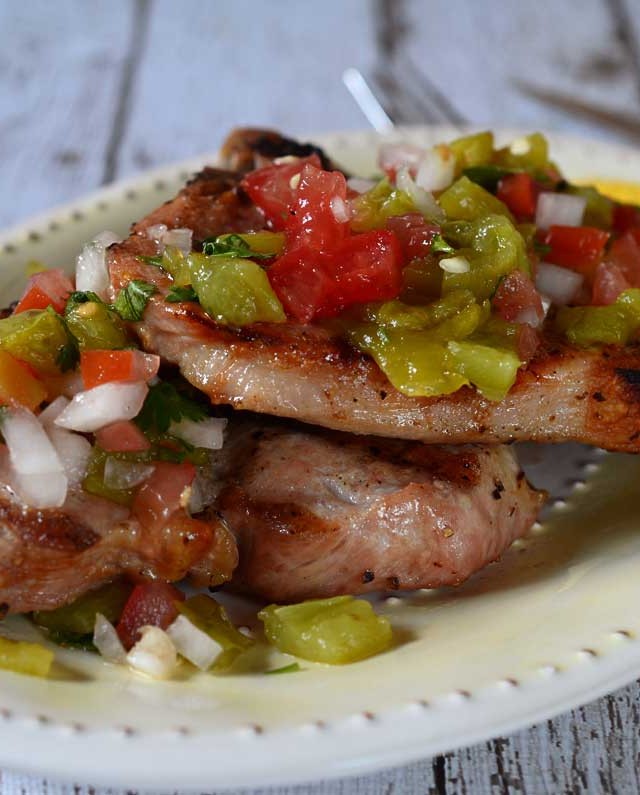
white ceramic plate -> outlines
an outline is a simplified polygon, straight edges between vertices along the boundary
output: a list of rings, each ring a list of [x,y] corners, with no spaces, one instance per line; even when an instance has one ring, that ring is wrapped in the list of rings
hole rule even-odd
[[[184,681],[155,684],[78,652],[60,652],[56,679],[44,681],[7,673],[0,674],[0,766],[62,778],[134,788],[198,790],[291,782],[353,774],[412,760],[513,730],[560,712],[631,681],[640,674],[640,613],[637,609],[640,532],[636,495],[640,476],[640,458],[601,454],[573,444],[556,448],[526,447],[522,449],[532,479],[552,493],[552,506],[527,539],[516,543],[502,558],[460,589],[379,598],[378,608],[390,617],[401,641],[395,650],[355,665],[334,668],[302,663],[303,672],[273,677],[251,672],[221,677],[199,675]],[[71,264],[81,244],[106,227],[124,233],[129,223],[176,191],[186,175],[211,158],[200,158],[102,191],[78,203],[38,218],[1,236],[3,305],[19,291],[25,261],[35,258],[52,265]],[[640,153],[552,136],[554,157],[572,178],[594,176],[640,180]],[[321,141],[339,161],[366,174],[373,169],[374,134],[327,136]],[[449,130],[413,129],[405,134],[424,142],[450,137]]]

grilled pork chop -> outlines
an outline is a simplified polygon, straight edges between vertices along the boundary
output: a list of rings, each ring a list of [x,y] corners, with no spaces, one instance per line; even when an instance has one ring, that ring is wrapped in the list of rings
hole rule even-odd
[[[229,580],[241,556],[236,586],[266,599],[293,600],[333,593],[353,593],[389,587],[408,588],[459,583],[494,558],[531,526],[544,495],[531,489],[518,471],[513,454],[506,447],[446,449],[408,442],[361,438],[289,427],[260,420],[260,424],[232,422],[224,449],[218,453],[210,479],[210,500],[223,489],[208,513],[208,526],[181,516],[159,532],[147,532],[121,506],[75,489],[61,509],[42,510],[23,508],[8,485],[0,485],[0,604],[10,612],[52,609],[72,601],[81,594],[119,576],[179,580],[188,574],[197,586],[219,585]],[[7,470],[0,471],[0,483],[8,483]]]
[[[156,243],[148,238],[145,230],[156,224],[193,229],[196,243],[216,234],[261,229],[264,218],[239,188],[239,174],[206,168],[174,198],[133,226],[131,236],[107,251],[113,291],[138,278],[155,284],[159,289],[136,328],[144,348],[179,366],[185,378],[208,395],[214,403],[296,419],[337,430],[441,443],[467,443],[529,440],[541,442],[578,441],[617,451],[640,452],[640,344],[630,345],[625,348],[577,349],[548,333],[527,369],[520,369],[517,380],[504,401],[491,402],[469,387],[436,399],[407,397],[395,389],[370,357],[355,350],[321,325],[259,324],[239,329],[217,325],[194,303],[168,303],[163,300],[172,280],[159,269],[142,262],[138,256],[156,254]],[[246,156],[236,155],[234,161],[246,165]]]
[[[241,562],[230,585],[267,600],[283,602],[384,589],[412,589],[457,585],[500,555],[517,538],[527,533],[545,497],[529,486],[511,448],[504,446],[443,447],[386,439],[357,437],[296,426],[264,423],[240,427],[218,455],[225,485],[217,501],[220,514],[238,541]]]

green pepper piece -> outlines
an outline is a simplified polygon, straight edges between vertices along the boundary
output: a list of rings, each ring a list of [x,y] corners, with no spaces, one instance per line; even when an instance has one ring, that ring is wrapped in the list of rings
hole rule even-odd
[[[185,286],[191,284],[191,274],[188,259],[182,251],[176,247],[172,246],[166,246],[162,256],[161,267],[171,275],[175,286]]]
[[[468,290],[454,290],[438,300],[427,305],[409,305],[397,300],[393,300],[377,305],[369,305],[365,308],[364,315],[365,319],[377,325],[412,330],[431,329],[446,321],[454,318],[471,306],[477,306],[473,293]]]
[[[504,177],[512,173],[513,170],[490,164],[475,166],[467,168],[463,171],[463,175],[480,186],[493,193],[497,190],[498,184]]]
[[[240,654],[253,646],[255,641],[239,632],[229,619],[225,610],[216,600],[204,594],[199,594],[176,604],[177,610],[199,629],[208,635],[219,644],[223,650],[213,664],[212,669],[217,670],[225,670],[229,668]]]
[[[108,306],[102,302],[89,300],[84,302],[69,301],[65,314],[65,319],[69,330],[77,340],[81,350],[97,349],[102,350],[111,350],[124,348],[131,344],[124,325],[119,316]]]
[[[261,255],[279,256],[284,249],[285,243],[285,233],[266,231],[257,231],[259,232],[242,233],[235,235],[244,241],[249,247],[251,251]],[[232,236],[230,235],[221,235],[219,239],[223,240]]]
[[[113,623],[119,619],[126,602],[133,588],[130,584],[123,581],[115,581],[83,595],[70,604],[50,611],[37,611],[32,614],[32,618],[37,625],[55,633],[78,635],[88,635],[93,634],[96,614],[100,613]]]
[[[414,203],[410,196],[405,192],[393,187],[386,178],[385,178],[370,190],[362,194],[352,202],[353,214],[350,224],[352,230],[359,233],[385,227],[387,219],[396,216],[400,216],[417,211]]]
[[[439,266],[436,257],[426,257],[413,259],[402,271],[402,285],[401,299],[410,303],[422,303],[437,298],[441,292],[443,271]]]
[[[260,322],[284,322],[286,318],[283,308],[271,286],[264,270],[254,261],[238,258],[208,257],[202,254],[191,254],[188,258],[191,275],[192,285],[205,311],[219,323],[236,326],[242,326]]]
[[[510,350],[496,348],[484,345],[468,340],[452,341],[448,343],[449,363],[451,367],[466,377],[487,399],[495,401],[503,399],[515,381],[521,362],[516,354]]]
[[[50,307],[44,310],[28,310],[0,320],[0,348],[19,359],[26,362],[42,373],[50,375],[58,374],[61,370],[58,363],[60,354],[68,343],[69,337],[61,317]]]
[[[543,172],[550,167],[548,152],[548,143],[545,137],[540,133],[534,133],[515,141],[509,146],[497,151],[494,158],[495,163],[504,167],[519,170],[523,170],[534,173]]]
[[[501,215],[511,219],[511,214],[505,205],[485,189],[463,175],[440,195],[438,201],[448,218],[452,220],[463,220],[472,221],[488,215]]]
[[[589,186],[585,186],[569,185],[566,192],[575,195],[580,196],[586,199],[586,205],[583,220],[583,225],[600,228],[606,230],[610,230],[612,225],[614,202],[610,199],[599,192],[596,188]]]
[[[467,168],[481,166],[490,163],[493,154],[494,140],[493,134],[488,131],[478,133],[462,137],[453,141],[448,145],[455,155],[457,164],[457,172],[459,173]]]
[[[91,494],[110,500],[126,507],[131,507],[134,496],[134,489],[114,489],[106,485],[104,479],[104,471],[106,462],[110,455],[96,445],[93,448],[87,466],[87,472],[83,481],[82,486],[85,491]]]
[[[606,306],[563,307],[558,312],[555,323],[557,329],[566,335],[570,342],[581,347],[603,344],[626,345],[640,330],[640,288],[632,288],[622,292],[613,304]]]
[[[490,215],[471,222],[451,222],[444,225],[443,231],[447,239],[460,248],[458,252],[470,262],[470,270],[465,273],[444,273],[442,285],[443,294],[459,288],[471,290],[478,300],[492,297],[501,279],[517,268],[528,274],[531,270],[523,238],[508,218],[500,215]]]
[[[283,606],[271,605],[261,610],[258,616],[263,622],[267,639],[283,652],[313,661],[331,664],[345,664],[355,662],[385,651],[393,644],[393,634],[388,618],[377,616],[369,602],[349,596],[339,596],[334,598],[310,600],[298,604]]]
[[[411,330],[386,328],[372,324],[363,324],[347,330],[347,338],[358,349],[371,355],[392,384],[402,393],[411,396],[435,396],[455,392],[462,386],[469,383],[467,378],[451,370],[447,361],[447,349],[441,341],[435,341],[428,332]]]
[[[0,636],[0,669],[8,670],[24,674],[41,677],[48,677],[54,658],[54,653],[40,644],[22,641],[15,641]]]

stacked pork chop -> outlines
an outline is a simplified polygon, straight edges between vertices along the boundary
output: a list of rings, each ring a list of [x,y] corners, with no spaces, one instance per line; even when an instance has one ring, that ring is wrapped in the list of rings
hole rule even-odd
[[[621,451],[640,451],[639,346],[600,351],[578,350],[555,339],[545,340],[506,398],[492,403],[470,387],[440,398],[410,398],[397,391],[369,357],[354,350],[323,326],[280,323],[235,328],[218,325],[195,303],[166,303],[171,277],[142,258],[157,255],[157,244],[146,230],[156,225],[193,230],[194,251],[204,239],[228,232],[254,231],[264,228],[264,218],[239,187],[244,172],[278,157],[309,154],[310,148],[265,131],[237,131],[223,149],[224,170],[205,168],[174,198],[134,225],[128,238],[107,250],[113,294],[136,278],[154,284],[158,290],[134,328],[145,350],[158,354],[215,403],[235,408],[224,447],[214,461],[208,505],[209,533],[193,533],[187,522],[155,539],[128,517],[105,513],[104,500],[82,493],[71,494],[61,510],[17,510],[9,497],[0,493],[1,535],[0,598],[13,611],[55,607],[120,574],[176,580],[188,575],[202,585],[230,585],[267,600],[286,601],[382,589],[407,589],[456,585],[497,557],[532,525],[545,496],[528,485],[511,448],[497,443],[519,440],[556,441],[573,440]]]

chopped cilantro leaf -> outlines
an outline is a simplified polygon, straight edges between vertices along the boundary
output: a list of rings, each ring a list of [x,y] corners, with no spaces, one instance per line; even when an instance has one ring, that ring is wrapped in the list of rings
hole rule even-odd
[[[68,297],[64,315],[70,314],[76,306],[82,304],[90,302],[104,304],[104,302],[96,293],[89,291],[74,291]]]
[[[150,387],[142,408],[136,419],[137,424],[144,432],[153,432],[162,434],[167,433],[172,422],[178,422],[183,419],[198,421],[204,419],[207,415],[204,407],[179,392],[174,385],[168,382],[161,382]]]
[[[138,255],[137,259],[148,264],[158,267],[162,267],[163,263],[163,255],[151,256]]]
[[[123,289],[118,293],[113,307],[124,321],[137,321],[141,320],[145,309],[151,296],[157,292],[157,288],[153,285],[141,280],[133,280]]]
[[[454,253],[454,248],[449,244],[446,241],[441,234],[436,234],[432,239],[430,251],[433,253],[444,253],[449,254]]]
[[[540,241],[534,238],[533,245],[534,251],[542,256],[548,254],[551,250],[551,246]]]
[[[175,302],[190,301],[198,301],[198,297],[194,289],[190,286],[177,286],[172,288],[166,296],[165,301],[173,303]]]
[[[263,254],[252,250],[248,243],[239,234],[227,234],[216,237],[208,238],[203,242],[203,254],[210,256],[221,256],[237,258],[270,259],[274,254]]]

